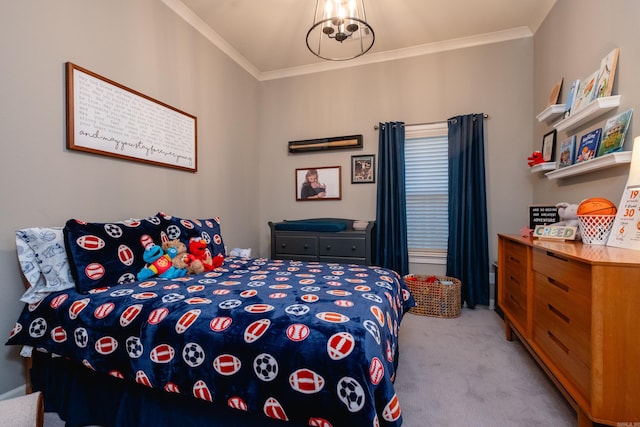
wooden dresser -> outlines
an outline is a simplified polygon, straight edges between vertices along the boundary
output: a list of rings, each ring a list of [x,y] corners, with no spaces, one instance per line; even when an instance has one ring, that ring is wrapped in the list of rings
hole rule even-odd
[[[284,259],[304,261],[314,261],[368,265],[372,265],[372,234],[375,221],[370,221],[365,230],[353,230],[353,220],[341,219],[330,219],[331,222],[343,222],[346,228],[342,231],[304,231],[278,230],[275,223],[269,222],[271,233],[271,259]],[[325,218],[317,221],[327,221]]]
[[[590,426],[594,423],[613,425],[640,425],[640,251],[570,242],[544,241],[499,234],[498,239],[498,301],[504,312],[506,336],[509,341],[515,333],[568,400],[578,413],[578,426]]]

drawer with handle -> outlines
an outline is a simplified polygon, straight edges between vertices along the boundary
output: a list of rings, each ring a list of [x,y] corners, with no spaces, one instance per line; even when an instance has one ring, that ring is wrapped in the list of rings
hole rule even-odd
[[[591,364],[590,344],[591,320],[590,304],[589,300],[578,295],[569,295],[567,288],[560,287],[548,281],[546,277],[536,273],[535,278],[535,304],[533,314],[533,322],[542,324],[544,328],[551,330],[558,339],[568,348],[571,355],[587,365]]]
[[[363,258],[366,256],[366,246],[365,239],[361,238],[345,237],[319,237],[319,256],[325,256],[346,257]]]
[[[552,252],[541,250],[533,250],[532,265],[533,270],[542,274],[584,296],[590,298],[590,288],[587,284],[591,282],[591,268],[588,264],[582,263],[564,256],[556,254]]]
[[[315,237],[297,236],[276,236],[275,241],[275,250],[276,254],[290,254],[312,256],[316,256],[318,253],[317,239]]]

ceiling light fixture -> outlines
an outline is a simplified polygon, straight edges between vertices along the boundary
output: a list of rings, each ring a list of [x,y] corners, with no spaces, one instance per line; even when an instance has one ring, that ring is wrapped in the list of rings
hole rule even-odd
[[[315,55],[323,59],[336,61],[349,60],[360,56],[369,51],[374,44],[375,36],[373,29],[366,21],[366,14],[363,0],[316,0],[316,5],[313,23],[306,36],[306,43],[309,50]]]

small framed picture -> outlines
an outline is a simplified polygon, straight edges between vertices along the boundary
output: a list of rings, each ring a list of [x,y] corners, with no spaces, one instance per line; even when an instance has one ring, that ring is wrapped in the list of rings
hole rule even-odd
[[[361,155],[351,156],[351,184],[368,183],[375,183],[375,155],[372,154],[368,155]]]
[[[555,147],[557,131],[554,128],[554,130],[544,135],[542,145],[542,152],[544,162],[549,162],[554,161],[555,155]]]
[[[296,201],[302,201],[325,200],[341,200],[341,166],[332,166],[330,167],[322,167],[300,168],[296,169]]]

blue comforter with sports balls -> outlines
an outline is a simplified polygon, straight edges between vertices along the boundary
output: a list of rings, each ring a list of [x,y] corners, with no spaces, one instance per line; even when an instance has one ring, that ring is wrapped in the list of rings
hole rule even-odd
[[[26,305],[6,344],[26,345],[76,361],[90,369],[150,387],[209,401],[222,402],[232,408],[309,426],[401,426],[401,410],[393,385],[397,363],[398,332],[403,313],[413,305],[413,299],[399,276],[391,270],[368,266],[259,259],[227,258],[223,267],[211,272],[171,280],[158,278],[96,289],[83,295],[72,289],[52,293],[38,304]]]

